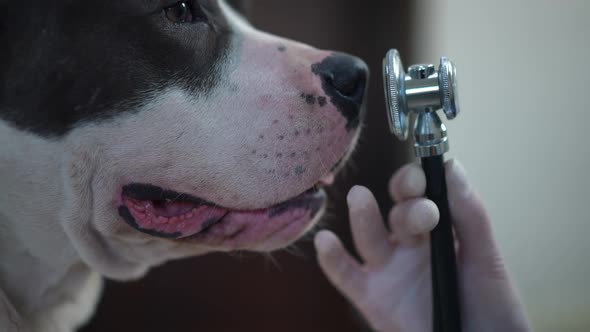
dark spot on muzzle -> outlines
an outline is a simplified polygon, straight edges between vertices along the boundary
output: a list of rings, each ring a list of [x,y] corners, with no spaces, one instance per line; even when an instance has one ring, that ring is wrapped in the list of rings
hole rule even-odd
[[[313,73],[321,77],[323,90],[330,99],[331,103],[335,105],[340,113],[347,119],[347,130],[357,128],[360,122],[361,113],[367,86],[369,70],[366,64],[358,58],[343,54],[335,53],[319,63],[313,64],[311,68]]]
[[[295,175],[301,175],[305,173],[306,172],[306,168],[302,165],[298,165],[300,166],[297,166],[294,170]]]

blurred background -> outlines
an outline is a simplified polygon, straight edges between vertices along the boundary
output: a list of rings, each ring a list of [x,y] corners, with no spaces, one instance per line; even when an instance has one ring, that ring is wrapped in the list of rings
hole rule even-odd
[[[485,199],[493,216],[494,228],[509,267],[520,290],[536,331],[590,331],[590,288],[586,283],[590,278],[590,217],[585,206],[590,204],[590,159],[585,142],[586,127],[590,122],[585,95],[590,88],[588,60],[590,56],[590,3],[586,0],[537,0],[477,2],[465,0],[411,1],[298,0],[258,0],[247,2],[237,0],[237,4],[256,27],[322,48],[348,52],[364,58],[372,70],[367,122],[360,145],[351,165],[340,177],[330,193],[332,205],[325,225],[344,238],[347,246],[352,249],[344,200],[345,194],[353,184],[365,185],[375,192],[384,213],[392,207],[386,193],[387,180],[399,166],[412,160],[410,145],[397,143],[389,134],[384,110],[381,77],[381,59],[389,48],[398,48],[406,65],[422,62],[438,63],[441,55],[449,56],[458,67],[462,112],[456,120],[447,124],[451,143],[450,157],[458,157],[466,167],[470,178]],[[278,252],[271,259],[252,254],[212,255],[170,263],[155,270],[141,281],[125,284],[109,282],[95,318],[83,331],[364,331],[364,324],[347,302],[328,283],[318,269],[310,239],[303,239],[295,252]]]
[[[414,3],[413,32],[413,53],[418,61],[437,61],[441,54],[448,55],[457,64],[463,114],[448,125],[452,148],[450,155],[460,159],[488,205],[493,218],[495,232],[510,269],[520,289],[536,331],[590,331],[590,241],[587,236],[590,232],[590,175],[590,149],[586,143],[590,118],[587,95],[590,91],[590,0],[529,0],[517,1],[421,0]]]

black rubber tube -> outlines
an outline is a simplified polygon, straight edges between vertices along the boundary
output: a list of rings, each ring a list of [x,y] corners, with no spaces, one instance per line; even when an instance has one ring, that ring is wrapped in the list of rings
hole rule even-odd
[[[443,156],[437,156],[422,158],[422,166],[426,175],[427,185],[426,196],[437,205],[440,215],[439,223],[430,234],[433,301],[433,332],[461,332],[461,326],[459,292],[457,280],[457,274],[456,259],[453,233],[448,201]]]

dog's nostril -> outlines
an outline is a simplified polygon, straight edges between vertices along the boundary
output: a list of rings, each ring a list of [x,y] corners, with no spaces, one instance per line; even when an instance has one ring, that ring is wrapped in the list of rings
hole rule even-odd
[[[332,85],[342,96],[346,97],[350,97],[354,98],[362,87],[363,89],[366,82],[366,72],[362,68],[352,63],[349,65],[344,66],[341,68],[337,68],[337,72],[331,77],[327,78],[328,83]]]
[[[357,90],[358,90],[359,85],[359,81],[355,81],[349,80],[351,81],[347,81],[337,82],[338,81],[333,82],[333,84],[338,91],[344,96],[346,96],[351,97],[355,95]]]
[[[313,72],[321,76],[325,84],[332,90],[337,93],[338,97],[358,104],[362,103],[368,76],[368,69],[365,63],[361,60],[355,57],[344,54],[337,53],[327,58],[323,62],[313,66]]]

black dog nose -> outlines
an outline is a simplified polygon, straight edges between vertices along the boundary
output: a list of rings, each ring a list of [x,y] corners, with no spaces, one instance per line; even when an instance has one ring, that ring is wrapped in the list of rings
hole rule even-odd
[[[347,98],[362,104],[366,82],[366,79],[368,70],[365,64],[361,60],[347,56],[340,56],[335,62],[331,72],[327,73],[325,78],[329,84],[333,86],[340,94],[343,98]]]
[[[323,84],[324,92],[330,97],[331,101],[346,118],[348,121],[348,127],[354,127],[358,126],[360,114],[362,107],[366,90],[369,72],[367,65],[361,60],[355,57],[343,54],[335,54],[328,57],[321,62],[313,65],[312,70],[316,75],[320,76]]]

